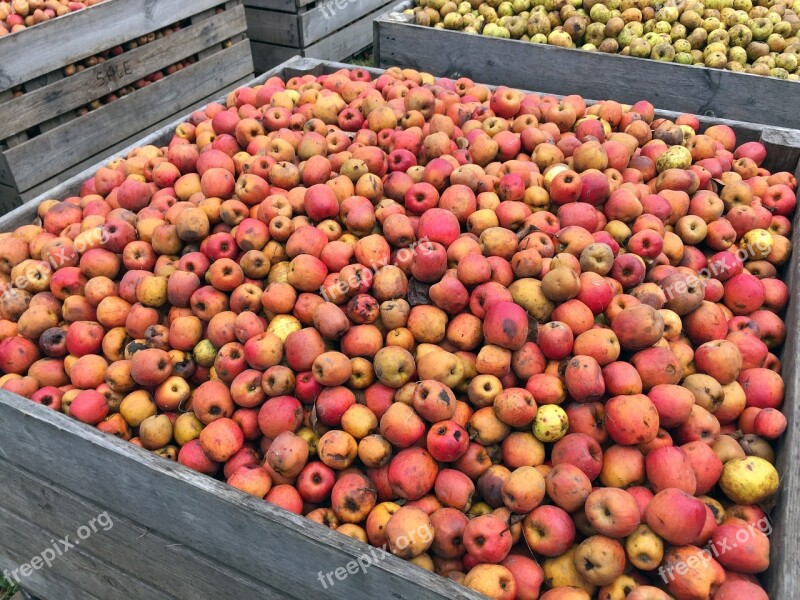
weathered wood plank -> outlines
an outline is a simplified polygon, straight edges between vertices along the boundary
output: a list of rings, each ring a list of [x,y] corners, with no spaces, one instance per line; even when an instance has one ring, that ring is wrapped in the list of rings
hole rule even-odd
[[[157,590],[128,572],[123,572],[90,553],[84,547],[92,549],[96,537],[103,536],[102,528],[83,540],[79,539],[75,530],[62,529],[48,530],[37,521],[31,522],[21,518],[6,509],[5,504],[0,504],[0,536],[5,550],[22,560],[22,564],[28,563],[48,548],[63,547],[57,540],[64,540],[66,535],[74,547],[63,550],[63,555],[56,557],[48,568],[43,563],[39,570],[43,576],[53,581],[60,581],[62,587],[82,590],[105,600],[174,600],[174,596],[166,590]],[[51,596],[48,600],[59,600],[61,596]]]
[[[359,20],[364,16],[376,10],[393,4],[396,0],[386,1],[388,0],[341,0],[337,2],[332,1],[320,3],[314,8],[301,15],[301,35],[302,45],[306,47],[330,34]]]
[[[61,600],[104,600],[81,589],[73,589],[64,586],[62,582],[56,581],[45,572],[38,570],[32,573],[30,577],[25,579],[25,592],[41,599],[48,599],[57,598]],[[0,545],[0,570],[13,569],[31,557],[18,555]],[[11,600],[30,600],[30,595],[18,593]]]
[[[365,49],[373,42],[373,20],[385,12],[386,8],[384,5],[352,24],[307,47],[305,51],[305,56],[315,58],[330,60],[341,60],[349,57]]]
[[[234,80],[240,79],[253,71],[251,54],[247,42],[241,42],[224,51],[209,57],[131,94],[7,151],[5,155],[12,171],[17,189],[24,191],[57,174],[79,161],[95,155],[109,146],[108,131],[113,129],[118,137],[125,138],[140,131],[151,123],[180,110],[198,98],[204,98]],[[36,161],[30,160],[32,156],[39,157]]]
[[[276,12],[246,8],[246,13],[248,25],[248,37],[252,40],[297,48],[301,47],[300,18],[297,14]]]
[[[279,590],[267,590],[263,583],[257,583],[238,572],[222,565],[212,558],[189,549],[178,540],[165,538],[115,513],[107,507],[98,505],[57,487],[0,459],[0,478],[4,486],[2,506],[18,517],[54,533],[60,537],[71,533],[106,511],[112,525],[106,529],[100,529],[91,539],[91,548],[80,547],[94,557],[100,557],[123,572],[135,569],[132,575],[160,590],[170,590],[178,600],[195,600],[201,589],[205,597],[221,597],[226,595],[237,598],[257,597],[279,600],[284,597]]]
[[[366,570],[353,572],[344,580],[334,579],[333,585],[321,583],[320,577],[357,559],[371,555],[368,546],[183,467],[18,396],[0,390],[0,458],[92,502],[113,508],[114,512],[165,537],[178,539],[187,547],[210,555],[227,565],[234,565],[246,575],[298,598],[352,598],[356,600],[391,597],[397,600],[414,600],[418,598],[480,600],[482,596],[392,556],[382,557]]]
[[[98,53],[108,48],[182,20],[204,10],[222,4],[224,0],[195,0],[188,2],[181,0],[107,0],[88,9],[79,11],[43,23],[14,35],[6,36],[0,39],[0,57],[24,56],[27,60],[5,60],[0,63],[0,90],[4,90],[21,84],[33,78]]]
[[[800,101],[800,86],[795,82],[760,76],[594,52],[473,35],[397,22],[393,18],[379,21],[380,40],[378,66],[398,65],[426,70],[440,76],[465,76],[483,82],[537,90],[544,93],[571,93],[597,99],[612,98],[625,103],[647,100],[664,109],[739,120],[760,122],[787,128],[800,128],[800,113],[796,109]]]
[[[0,105],[0,133],[12,135],[84,105],[124,86],[129,85],[155,71],[160,70],[221,42],[246,29],[244,8],[240,5],[217,16],[203,21],[82,71],[59,81],[32,91]]]

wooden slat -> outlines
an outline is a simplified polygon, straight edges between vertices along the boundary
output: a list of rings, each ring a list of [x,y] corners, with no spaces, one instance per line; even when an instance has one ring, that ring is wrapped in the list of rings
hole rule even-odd
[[[396,65],[421,69],[448,77],[465,76],[483,82],[537,90],[544,93],[571,93],[599,99],[612,97],[624,103],[647,100],[664,109],[739,120],[760,122],[788,128],[800,128],[800,84],[775,78],[580,50],[489,37],[414,25],[386,19],[379,22],[380,36],[378,66]]]
[[[127,0],[107,0],[86,10],[82,10],[35,26],[16,34],[0,38],[0,57],[25,57],[21,59],[0,61],[0,90],[8,89],[50,71],[62,68],[67,65],[127,41],[187,18],[206,9],[222,4],[223,0]]]
[[[188,67],[116,101],[7,151],[5,155],[12,171],[17,189],[24,191],[57,174],[79,161],[96,154],[109,146],[109,131],[114,131],[119,138],[124,138],[139,132],[149,124],[182,109],[197,99],[205,97],[232,81],[253,72],[251,53],[247,42],[241,42],[226,50]]]
[[[373,21],[384,13],[391,4],[390,3],[379,8],[352,24],[307,47],[304,52],[306,57],[330,60],[341,60],[349,57],[361,51],[370,46],[373,40]]]
[[[57,487],[0,459],[0,479],[4,486],[2,507],[21,519],[36,524],[60,537],[76,532],[79,527],[88,523],[106,510],[112,525],[106,531],[101,528],[90,539],[92,544],[81,546],[82,550],[103,559],[118,569],[160,590],[169,590],[177,600],[196,600],[200,589],[205,597],[221,597],[227,595],[236,598],[256,597],[279,599],[283,597],[279,590],[271,590],[271,596],[264,596],[265,587],[234,570],[225,567],[211,557],[195,552],[176,540],[163,537],[103,507]]]
[[[350,598],[360,600],[391,597],[397,600],[415,600],[419,598],[481,600],[483,596],[392,556],[387,556],[363,572],[358,571],[326,588],[320,582],[319,576],[344,566],[371,551],[368,546],[183,467],[18,396],[0,390],[0,457],[24,470],[36,473],[55,487],[62,488],[103,506],[113,507],[114,512],[165,537],[177,539],[187,547],[209,555],[227,565],[234,565],[245,574],[294,598]],[[146,596],[131,593],[126,599],[145,600]]]
[[[52,540],[63,539],[67,534],[75,547],[64,552],[62,556],[56,558],[49,567],[41,566],[42,576],[54,581],[59,579],[62,587],[85,591],[104,600],[174,600],[174,596],[165,590],[159,591],[131,574],[118,569],[83,549],[92,547],[96,537],[103,535],[102,530],[83,540],[78,539],[75,530],[71,531],[61,529],[49,530],[41,525],[38,521],[30,522],[6,510],[4,503],[0,502],[0,537],[3,541],[4,549],[26,562],[39,555],[48,547],[52,548],[54,544]],[[46,600],[60,600],[60,596],[52,596]]]
[[[296,14],[246,8],[248,27],[248,37],[252,40],[297,48],[301,47],[300,26],[299,16]]]
[[[247,29],[243,6],[238,6],[213,18],[191,26],[113,58],[54,83],[32,91],[0,105],[0,131],[3,135],[14,134],[93,101],[152,73],[200,52],[204,49],[217,44]]]

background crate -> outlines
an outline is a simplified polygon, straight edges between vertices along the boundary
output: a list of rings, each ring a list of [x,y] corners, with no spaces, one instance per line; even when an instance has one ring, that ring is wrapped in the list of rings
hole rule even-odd
[[[56,539],[71,534],[105,510],[115,523],[111,529],[95,533],[46,569],[35,570],[24,586],[43,600],[195,600],[199,598],[234,598],[241,600],[330,598],[411,600],[446,599],[479,600],[484,597],[391,556],[324,589],[318,577],[368,554],[371,548],[199,474],[23,398],[0,390],[0,480],[4,485],[0,500],[0,569],[12,569],[38,555]],[[771,567],[765,578],[771,598],[781,600],[799,597],[800,544],[793,528],[800,518],[800,410],[798,406],[798,363],[800,320],[800,298],[796,292],[800,253],[794,252],[785,272],[792,293],[786,315],[787,340],[782,351],[786,387],[785,412],[790,426],[777,448],[782,481],[773,518]],[[791,171],[800,177],[800,132],[738,122],[701,118],[703,128],[720,122],[734,127],[738,142],[760,140],[768,149],[766,168]],[[0,219],[0,232],[35,221],[38,203],[49,197],[62,198],[78,193],[82,184],[104,161]],[[287,79],[298,75],[331,73],[348,65],[295,58],[249,84],[261,83],[273,75]],[[136,143],[165,145],[170,139],[178,121]],[[794,216],[793,247],[800,245],[800,211]],[[656,115],[675,119],[675,112],[657,111]],[[115,156],[127,156],[129,148]]]
[[[320,0],[311,3],[306,0],[244,0],[247,12],[248,35],[251,40],[256,72],[262,72],[283,62],[296,55],[329,60],[343,60],[360,52],[373,43],[373,21],[395,5],[397,1],[374,0]]]
[[[771,77],[595,52],[479,35],[415,25],[412,17],[401,13],[403,9],[412,7],[413,3],[403,3],[375,22],[374,61],[378,67],[400,66],[424,70],[440,76],[455,77],[463,76],[486,83],[532,89],[549,94],[575,94],[594,99],[612,98],[625,104],[645,99],[663,109],[721,118],[760,123],[800,130],[800,83]]]
[[[0,56],[27,56],[30,60],[4,60],[0,66],[0,153],[0,207],[7,209],[35,196],[98,161],[101,157],[126,146],[193,108],[207,104],[211,98],[251,78],[253,71],[251,51],[245,37],[246,25],[244,9],[239,0],[198,0],[188,3],[177,0],[111,0],[0,39]],[[178,23],[185,23],[181,30],[131,50],[66,78],[64,67],[144,35]],[[189,58],[196,59],[194,64],[83,115],[78,109],[148,75]],[[25,93],[16,97],[12,90],[21,86]]]

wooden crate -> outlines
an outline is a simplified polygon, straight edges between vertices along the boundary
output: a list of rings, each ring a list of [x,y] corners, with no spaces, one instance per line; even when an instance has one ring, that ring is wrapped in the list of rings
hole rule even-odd
[[[256,72],[262,72],[283,62],[296,55],[329,60],[343,60],[367,48],[373,41],[373,21],[397,3],[384,0],[323,0],[312,3],[302,0],[244,0],[247,12],[248,35],[251,40]]]
[[[391,556],[328,587],[321,585],[319,575],[341,568],[373,551],[367,546],[199,474],[23,398],[0,390],[0,521],[0,570],[17,568],[68,534],[74,542],[77,530],[105,511],[111,517],[114,527],[92,534],[46,569],[37,569],[25,581],[25,587],[43,600],[147,600],[212,598],[267,599],[349,598],[353,600],[482,599],[479,595]],[[786,313],[787,341],[782,351],[786,389],[784,409],[790,426],[778,446],[778,466],[782,479],[771,537],[773,565],[765,577],[771,599],[797,599],[800,549],[793,527],[800,517],[800,419],[797,354],[800,325],[800,297],[793,292]],[[703,127],[722,122],[734,127],[739,142],[761,140],[768,148],[767,169],[792,171],[800,177],[800,132],[702,117]],[[0,232],[35,221],[38,203],[49,197],[62,198],[78,193],[83,181],[102,165],[97,165],[0,219]],[[250,83],[260,83],[272,76],[288,78],[299,75],[329,73],[348,65],[295,58]],[[136,143],[166,145],[178,121]],[[800,255],[795,251],[786,270],[789,289],[796,290]],[[800,245],[800,211],[794,217],[793,245]],[[658,111],[657,115],[674,118],[676,113]],[[126,156],[130,148],[115,155]]]
[[[412,17],[402,14],[402,9],[411,7],[412,3],[402,3],[375,23],[374,62],[378,67],[400,66],[425,70],[439,76],[456,77],[464,76],[486,83],[532,89],[549,94],[575,94],[594,99],[612,98],[625,104],[644,99],[663,109],[795,129],[800,129],[800,83],[769,77],[561,47],[479,35],[415,25]]]
[[[102,157],[163,126],[192,107],[201,106],[223,91],[251,78],[253,71],[251,51],[244,35],[246,31],[245,11],[239,0],[198,0],[189,4],[178,0],[112,0],[0,39],[0,56],[26,55],[33,58],[29,61],[3,61],[0,71],[0,206],[8,208],[35,196],[97,162]],[[68,65],[170,25],[189,21],[180,30],[65,78],[63,70]],[[194,64],[81,116],[78,109],[146,76],[190,57],[196,58]],[[26,93],[15,97],[11,89],[21,86]]]

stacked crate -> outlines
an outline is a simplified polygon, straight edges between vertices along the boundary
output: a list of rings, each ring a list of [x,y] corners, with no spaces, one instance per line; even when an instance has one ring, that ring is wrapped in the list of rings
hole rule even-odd
[[[52,187],[116,151],[251,78],[253,71],[252,56],[246,36],[245,10],[240,0],[112,0],[35,26],[0,39],[0,56],[5,57],[0,67],[0,209],[8,210]]]
[[[328,60],[343,60],[360,52],[372,44],[373,36],[373,21],[397,3],[384,0],[285,0],[243,0],[247,9],[248,35],[251,39],[255,66],[259,74],[297,55]]]

